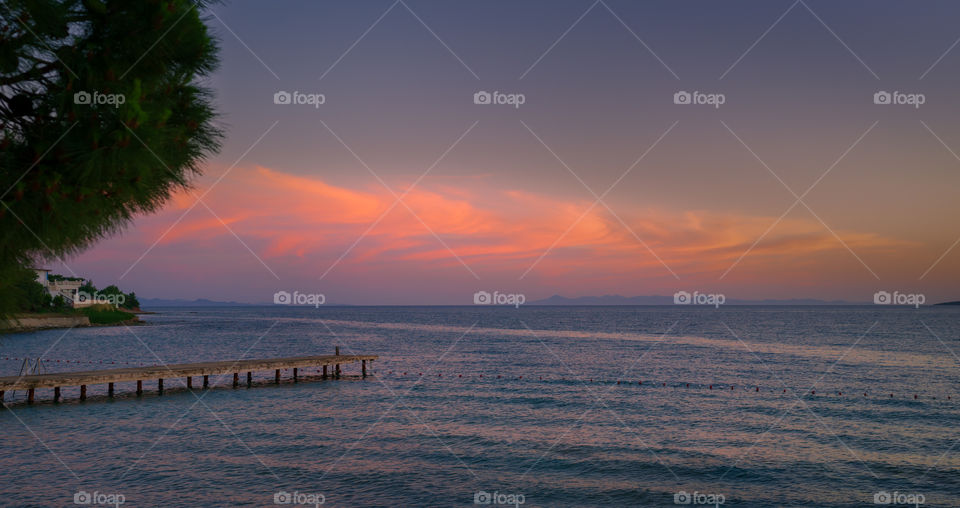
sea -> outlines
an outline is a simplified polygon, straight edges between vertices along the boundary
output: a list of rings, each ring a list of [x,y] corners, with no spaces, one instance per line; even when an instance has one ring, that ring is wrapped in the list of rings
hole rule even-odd
[[[63,400],[54,404],[51,389],[38,389],[36,403],[27,405],[24,392],[5,393],[6,408],[0,411],[0,505],[22,507],[73,506],[501,506],[696,506],[765,507],[960,506],[960,308],[864,306],[543,306],[304,307],[274,306],[163,308],[142,317],[146,325],[49,330],[0,336],[0,375],[18,375],[25,366],[51,372],[335,353],[379,355],[364,379],[357,364],[345,365],[341,379],[321,379],[316,369],[306,369],[295,383],[289,371],[274,385],[272,372],[254,372],[255,385],[232,388],[232,375],[212,377],[206,390],[196,378],[190,391],[182,379],[167,379],[161,396],[154,380],[145,380],[143,396],[135,395],[135,383],[119,383],[114,398],[107,397],[105,386],[91,386],[84,402],[77,387],[63,388]]]

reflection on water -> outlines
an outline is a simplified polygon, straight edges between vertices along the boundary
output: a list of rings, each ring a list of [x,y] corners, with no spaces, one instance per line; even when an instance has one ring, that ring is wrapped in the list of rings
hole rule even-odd
[[[220,379],[221,388],[190,393],[168,379],[165,396],[159,397],[148,382],[144,398],[132,396],[133,384],[120,384],[121,397],[106,399],[104,387],[91,387],[89,401],[78,403],[76,388],[64,389],[65,403],[16,404],[2,414],[5,481],[0,490],[5,504],[23,506],[69,505],[76,491],[123,492],[129,505],[272,505],[276,491],[322,492],[330,506],[408,505],[472,505],[476,492],[523,493],[527,506],[671,506],[677,492],[723,493],[729,506],[864,506],[880,491],[923,492],[928,506],[960,506],[960,457],[956,451],[960,372],[957,315],[955,309],[888,310],[879,313],[872,308],[473,308],[261,308],[170,310],[148,317],[151,326],[47,331],[3,337],[3,355],[141,362],[147,364],[330,353],[338,343],[342,351],[381,354],[373,378],[271,385],[272,373],[259,373],[255,389],[229,389],[232,379]],[[17,361],[0,361],[4,374],[16,374]],[[90,367],[55,363],[55,371]]]

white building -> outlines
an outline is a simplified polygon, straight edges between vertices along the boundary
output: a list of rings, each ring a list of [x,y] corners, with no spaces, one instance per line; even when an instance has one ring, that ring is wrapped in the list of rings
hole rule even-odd
[[[87,306],[94,303],[88,299],[83,299],[79,298],[79,289],[83,283],[83,279],[77,280],[65,280],[51,281],[49,275],[50,269],[33,268],[37,275],[37,280],[49,293],[51,297],[62,296],[68,304],[75,308]]]

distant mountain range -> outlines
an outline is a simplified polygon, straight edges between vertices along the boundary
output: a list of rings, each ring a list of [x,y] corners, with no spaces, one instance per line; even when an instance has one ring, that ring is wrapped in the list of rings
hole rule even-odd
[[[529,302],[524,305],[654,305],[674,305],[674,296],[663,296],[659,295],[626,297],[619,295],[585,296],[571,298],[555,295],[548,298]],[[754,300],[728,299],[723,304],[728,305],[865,305],[871,302],[851,302],[840,300],[798,299],[786,299],[780,300],[776,299]]]
[[[179,299],[143,298],[138,298],[141,304],[141,308],[158,307],[209,307],[232,306],[248,306],[253,304],[242,303],[230,301],[226,302],[220,301],[215,301],[207,299],[195,299],[193,300]]]

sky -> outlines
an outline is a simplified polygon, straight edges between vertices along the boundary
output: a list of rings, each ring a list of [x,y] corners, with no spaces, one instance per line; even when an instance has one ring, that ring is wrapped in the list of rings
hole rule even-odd
[[[960,161],[960,58],[957,2],[819,1],[500,1],[363,1],[223,2],[207,12],[208,24],[221,42],[221,67],[204,81],[214,90],[226,141],[188,191],[175,195],[161,212],[139,218],[122,233],[49,267],[134,291],[141,297],[270,302],[277,291],[323,293],[328,304],[469,304],[477,291],[525,294],[528,301],[553,295],[670,295],[678,291],[722,292],[728,299],[811,298],[869,301],[877,291],[925,294],[928,302],[959,299]],[[477,92],[488,92],[505,104],[475,104]],[[303,104],[274,103],[279,91],[301,98]],[[890,92],[892,105],[876,93]]]

